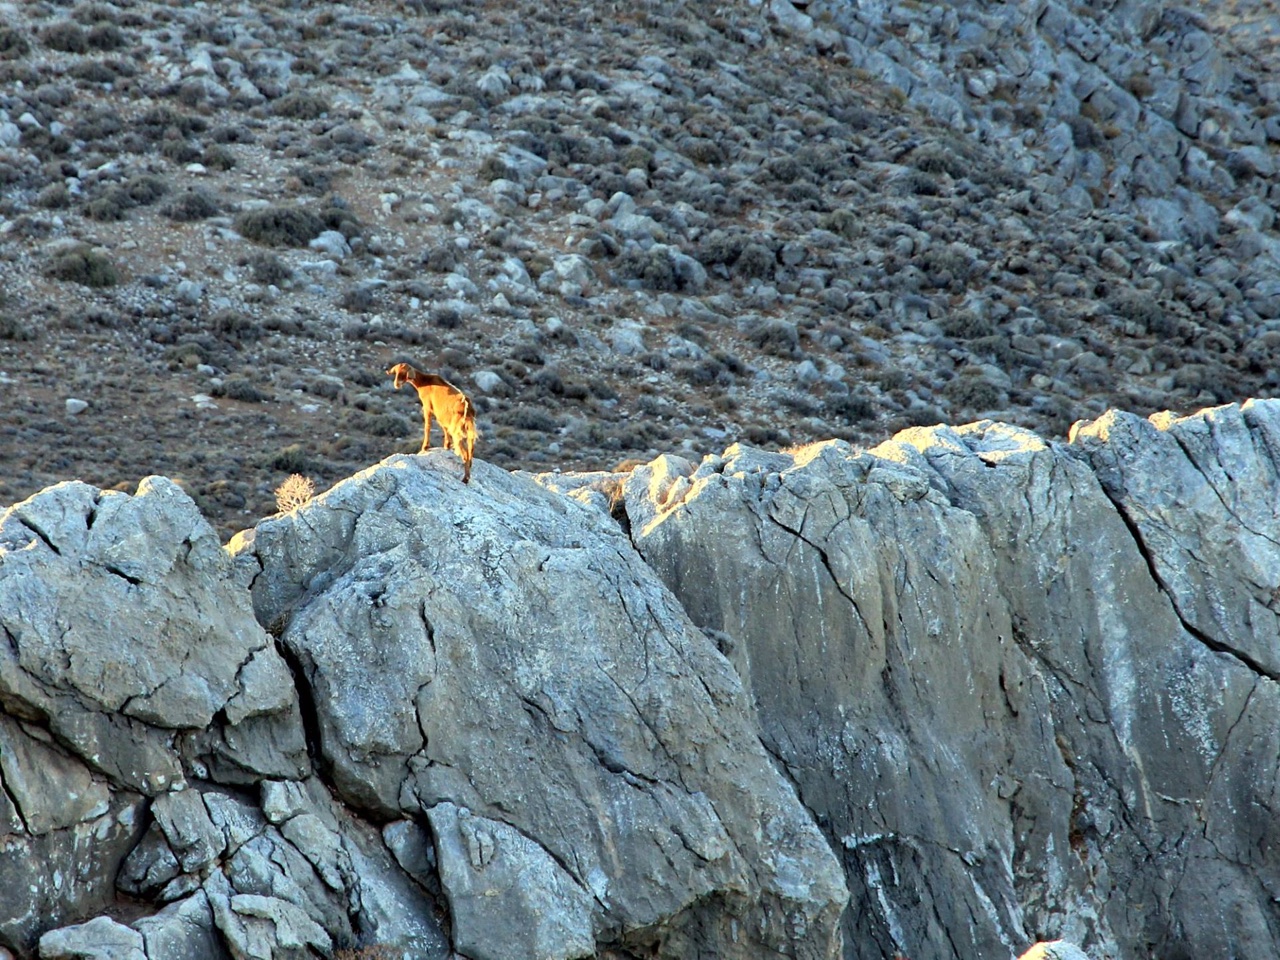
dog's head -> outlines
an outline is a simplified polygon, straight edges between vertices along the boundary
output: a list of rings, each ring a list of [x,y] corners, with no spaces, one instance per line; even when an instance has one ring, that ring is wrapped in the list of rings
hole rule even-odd
[[[385,372],[394,378],[394,388],[399,389],[404,383],[408,381],[414,372],[413,368],[409,365],[402,362],[394,365]]]

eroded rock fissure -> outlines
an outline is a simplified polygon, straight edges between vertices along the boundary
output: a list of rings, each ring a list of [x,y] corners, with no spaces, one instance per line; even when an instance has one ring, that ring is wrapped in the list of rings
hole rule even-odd
[[[2,770],[0,770],[0,788],[21,822],[24,831],[30,835],[31,831],[21,803],[8,784]]]
[[[1280,673],[1269,669],[1249,654],[1215,638],[1191,622],[1184,616],[1175,594],[1161,576],[1154,556],[1148,546],[1139,526],[1122,504],[1104,487],[1104,493],[1125,525],[1146,565],[1152,580],[1168,600],[1173,613],[1185,631],[1210,650],[1233,658],[1255,674],[1273,682],[1280,683]]]
[[[1251,526],[1229,505],[1225,496],[1199,462],[1192,449],[1177,430],[1166,431],[1174,440],[1182,451],[1189,465],[1202,477],[1205,484],[1213,493],[1226,514],[1248,532],[1265,540],[1274,546],[1280,547],[1280,542],[1266,533]],[[1229,481],[1234,482],[1224,463],[1223,471]]]
[[[323,741],[320,714],[311,681],[301,657],[284,641],[277,639],[274,645],[291,674],[297,697],[308,755],[314,768],[326,781],[331,780],[331,770],[322,748]]]
[[[27,518],[15,514],[14,517],[18,523],[33,534],[51,550],[56,555],[61,556],[61,550],[45,532],[36,524]]]
[[[136,586],[140,585],[145,581],[126,572],[117,565],[106,561],[101,561],[102,568],[113,575],[118,577],[124,580],[131,585]]]
[[[775,518],[766,510],[761,515],[780,528],[810,547],[815,551],[839,593],[848,601],[861,626],[868,636],[875,636],[861,610],[855,597],[844,585],[832,566],[827,552],[820,546],[809,539],[800,531],[792,528]]]

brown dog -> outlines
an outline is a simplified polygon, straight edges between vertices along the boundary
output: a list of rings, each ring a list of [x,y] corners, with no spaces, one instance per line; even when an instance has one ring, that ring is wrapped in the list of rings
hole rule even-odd
[[[420,453],[430,449],[430,434],[433,413],[438,421],[444,435],[445,448],[453,451],[462,458],[464,465],[464,483],[469,483],[474,446],[477,436],[473,404],[462,391],[437,375],[423,373],[407,363],[397,363],[386,372],[394,378],[394,385],[397,390],[406,382],[415,387],[422,403],[424,416],[424,438]]]

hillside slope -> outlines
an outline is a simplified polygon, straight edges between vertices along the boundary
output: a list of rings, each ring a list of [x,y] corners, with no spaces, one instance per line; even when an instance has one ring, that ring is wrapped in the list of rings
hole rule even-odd
[[[295,470],[326,484],[417,442],[415,399],[392,393],[381,371],[398,358],[439,370],[474,394],[482,410],[480,456],[504,467],[595,469],[673,449],[700,455],[738,439],[769,447],[831,437],[876,442],[896,429],[993,413],[1053,437],[1108,407],[1181,410],[1273,392],[1280,338],[1275,169],[1280,91],[1269,54],[1275,15],[1265,4],[1163,10],[1147,3],[1005,4],[688,3],[232,2],[213,8],[124,0],[118,3],[0,3],[0,463],[0,498],[14,500],[70,475],[110,488],[158,471],[178,478],[226,534],[271,510],[271,488]]]

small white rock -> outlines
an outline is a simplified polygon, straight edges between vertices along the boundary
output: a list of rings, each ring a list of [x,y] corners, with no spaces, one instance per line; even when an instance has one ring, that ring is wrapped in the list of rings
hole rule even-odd
[[[501,388],[504,382],[500,376],[492,371],[486,370],[481,370],[473,374],[472,379],[480,390],[485,393],[491,393]]]
[[[75,398],[67,398],[65,401],[65,408],[68,416],[74,416],[84,411],[89,407],[89,403],[83,400]]]
[[[350,255],[351,249],[344,236],[338,230],[326,230],[309,242],[308,248],[322,252],[339,261]]]
[[[189,280],[184,280],[178,283],[175,293],[179,300],[188,304],[198,304],[203,297],[205,292],[204,285],[195,281]]]

